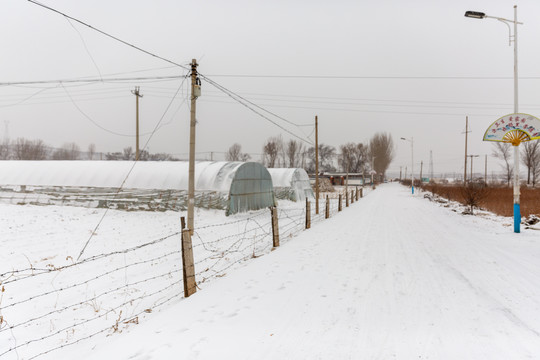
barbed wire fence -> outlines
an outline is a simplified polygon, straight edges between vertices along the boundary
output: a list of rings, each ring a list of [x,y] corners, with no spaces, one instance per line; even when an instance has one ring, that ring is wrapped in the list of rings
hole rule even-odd
[[[98,336],[108,336],[119,333],[141,321],[144,317],[163,306],[184,297],[184,283],[182,261],[181,231],[177,231],[132,247],[91,256],[83,259],[59,266],[49,264],[44,267],[29,267],[0,272],[0,359],[38,358]],[[259,210],[237,220],[200,226],[194,231],[192,247],[197,288],[203,287],[209,281],[226,275],[229,270],[251,259],[264,255],[272,250],[272,220],[268,210]],[[312,224],[322,222],[325,218],[326,198],[319,199],[320,213],[315,215],[314,201],[307,202],[307,206],[285,206],[277,208],[281,245],[306,229],[306,213],[309,206]],[[339,205],[339,193],[328,194],[329,217],[335,216],[343,206]]]

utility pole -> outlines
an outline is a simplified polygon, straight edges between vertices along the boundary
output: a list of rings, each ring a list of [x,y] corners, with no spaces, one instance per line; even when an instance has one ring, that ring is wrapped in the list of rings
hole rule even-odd
[[[420,184],[422,184],[422,179],[423,165],[423,161],[421,161],[421,165],[420,176]]]
[[[318,146],[318,116],[315,116],[315,156],[316,176],[315,180],[316,194],[316,203],[315,201],[316,207],[316,214],[319,214],[319,167]]]
[[[402,168],[400,165],[400,183],[402,179]]]
[[[136,155],[135,160],[138,161],[140,156],[139,137],[139,98],[141,98],[144,96],[139,93],[140,87],[136,86],[134,91],[131,92],[136,96]]]
[[[430,150],[430,156],[429,173],[430,180],[431,182],[434,177],[433,162],[432,150]]]
[[[467,169],[467,151],[468,133],[468,116],[466,116],[466,120],[465,139],[465,154],[464,173],[464,185],[466,185],[466,181],[467,175],[466,177]]]
[[[407,165],[405,168],[405,176],[404,178],[406,181],[407,177]]]
[[[472,184],[473,180],[473,158],[475,157],[479,157],[479,155],[469,155],[467,156],[471,158],[471,168],[470,181]]]
[[[198,84],[199,80],[197,74],[197,65],[196,59],[192,59],[191,68],[191,100],[190,123],[190,138],[189,161],[188,197],[188,228],[192,236],[194,232],[194,203],[195,181],[194,177],[195,171],[195,141],[196,119],[196,100],[199,95],[200,97],[200,85]]]
[[[485,156],[485,184],[487,187],[487,153]]]

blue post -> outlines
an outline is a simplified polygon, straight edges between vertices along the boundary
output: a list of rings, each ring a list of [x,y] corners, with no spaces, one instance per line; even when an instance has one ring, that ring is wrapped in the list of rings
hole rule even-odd
[[[514,213],[514,232],[516,233],[520,233],[521,214],[520,213],[520,204],[518,203],[514,203],[514,209],[513,207]]]
[[[412,186],[412,193],[414,196],[414,186]]]

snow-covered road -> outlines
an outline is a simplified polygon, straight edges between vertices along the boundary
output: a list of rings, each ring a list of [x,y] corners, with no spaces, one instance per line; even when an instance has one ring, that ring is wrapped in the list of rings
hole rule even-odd
[[[91,359],[329,359],[521,359],[540,358],[540,233],[529,230],[517,234],[493,220],[461,215],[423,199],[421,195],[411,196],[409,190],[395,183],[381,187],[337,216],[314,226],[283,246],[214,281],[194,295],[156,313],[121,334],[115,334],[102,341],[73,347],[64,353],[80,357],[82,350]]]

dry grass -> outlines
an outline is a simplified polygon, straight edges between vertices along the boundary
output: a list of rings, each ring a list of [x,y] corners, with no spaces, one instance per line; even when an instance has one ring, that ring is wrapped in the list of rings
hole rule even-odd
[[[486,210],[502,216],[513,216],[513,188],[509,187],[486,187],[486,195],[481,202],[481,207]],[[520,189],[521,216],[526,217],[532,214],[540,215],[540,189],[534,189],[523,187]],[[426,191],[431,192],[447,199],[465,204],[463,196],[463,186],[433,185],[425,185],[421,187]]]

